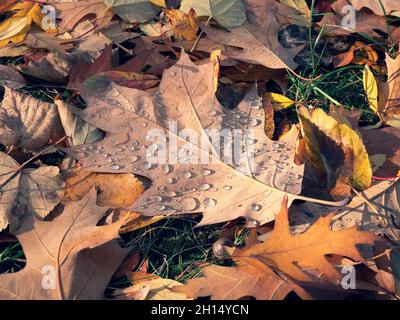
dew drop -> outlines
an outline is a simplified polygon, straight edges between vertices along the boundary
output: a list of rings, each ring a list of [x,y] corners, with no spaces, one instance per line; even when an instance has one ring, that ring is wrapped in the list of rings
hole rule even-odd
[[[116,165],[112,165],[111,164],[110,169],[115,170],[119,170],[123,169],[124,166],[120,165],[118,165],[114,164]]]
[[[172,184],[174,184],[178,181],[174,178],[170,177],[167,179],[167,183]]]
[[[261,210],[262,208],[262,206],[258,204],[252,204],[251,208],[252,210],[257,212]]]
[[[211,187],[211,185],[209,184],[202,184],[199,188],[200,191],[206,191],[210,189]]]
[[[166,164],[165,163],[162,167],[164,173],[167,174],[171,173],[173,169],[171,165]]]
[[[105,162],[108,163],[112,163],[113,162],[112,158],[109,157],[105,159]]]
[[[160,196],[155,196],[154,199],[156,202],[162,202],[163,200],[164,199]]]
[[[229,186],[227,185],[223,187],[223,190],[228,191],[232,190],[232,186]]]
[[[203,169],[202,171],[202,175],[205,176],[210,176],[212,173],[212,171],[208,169]]]
[[[208,208],[215,207],[217,203],[218,202],[214,199],[210,198],[206,198],[204,201],[204,205]]]
[[[259,125],[259,123],[257,119],[250,119],[249,122],[249,126],[251,127],[255,127]]]
[[[193,177],[193,173],[189,171],[184,173],[184,178],[189,179]]]
[[[213,117],[217,115],[218,114],[216,110],[212,110],[209,114],[209,116]]]
[[[181,203],[182,205],[182,209],[185,211],[190,211],[194,210],[198,207],[198,203],[196,199],[194,198],[183,198]]]
[[[176,192],[172,191],[171,191],[167,193],[167,196],[170,197],[174,197],[178,194]]]

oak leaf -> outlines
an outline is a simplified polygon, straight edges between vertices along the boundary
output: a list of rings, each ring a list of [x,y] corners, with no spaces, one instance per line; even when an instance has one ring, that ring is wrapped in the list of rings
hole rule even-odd
[[[212,300],[236,300],[247,297],[253,297],[259,300],[283,300],[293,291],[304,300],[311,299],[310,295],[292,281],[288,280],[276,273],[270,268],[258,259],[243,259],[237,267],[225,267],[214,265],[209,265],[201,268],[204,278],[190,279],[186,285],[174,287],[173,291],[184,293],[189,297],[196,298],[210,296]]]
[[[178,287],[183,285],[178,282],[170,279],[164,279],[158,276],[146,273],[142,271],[128,273],[128,279],[134,284],[127,288],[115,291],[113,295],[114,299],[133,300],[191,300],[183,293],[179,293],[171,289]]]
[[[121,248],[118,242],[119,236],[118,231],[123,221],[108,226],[95,226],[104,215],[106,210],[96,206],[96,194],[93,189],[91,193],[80,201],[67,204],[62,214],[50,221],[40,221],[31,216],[26,219],[19,231],[15,234],[23,247],[27,260],[25,268],[17,273],[0,275],[0,299],[49,300],[86,300],[103,299],[105,289],[112,276],[129,251]],[[44,275],[49,273],[55,275],[54,283],[46,282]]]
[[[108,134],[102,142],[96,144],[73,147],[68,153],[80,160],[85,170],[107,173],[134,173],[152,179],[152,185],[134,205],[126,209],[143,213],[147,215],[160,215],[198,213],[204,213],[201,224],[210,224],[231,220],[241,216],[262,222],[270,221],[279,210],[284,193],[290,193],[290,200],[300,197],[303,166],[294,165],[295,141],[285,142],[278,142],[268,139],[264,133],[264,113],[262,109],[262,100],[253,88],[235,110],[224,109],[215,97],[214,90],[214,62],[198,66],[192,63],[185,53],[181,58],[174,67],[165,72],[157,94],[139,90],[126,88],[113,84],[101,92],[88,90],[81,92],[89,107],[80,112],[81,117],[93,125],[105,130]],[[244,133],[240,139],[244,147],[254,146],[253,161],[247,161],[246,150],[239,161],[233,162],[233,146],[227,146],[228,164],[219,160],[220,155],[215,149],[212,137],[215,133],[234,129],[255,132],[251,140]],[[171,151],[165,163],[161,164],[154,163],[147,156],[148,147],[154,146],[154,141],[146,139],[147,134],[142,131],[151,133],[156,130],[170,136],[170,140],[176,141],[178,148],[178,155]],[[199,141],[187,141],[177,134],[188,127],[208,141],[206,145],[201,145]],[[207,165],[197,162],[200,156],[205,157]],[[176,129],[170,128],[170,122],[176,120]],[[197,154],[197,159],[191,157],[188,153],[193,152],[192,157]]]
[[[284,199],[279,215],[276,217],[274,229],[271,235],[265,242],[253,243],[235,251],[232,257],[239,261],[244,258],[249,259],[257,259],[271,267],[285,273],[295,280],[303,282],[312,282],[316,279],[303,268],[319,271],[328,281],[334,283],[339,283],[342,277],[338,271],[330,264],[326,258],[327,255],[337,255],[349,258],[355,261],[365,263],[365,259],[361,255],[357,247],[359,244],[372,245],[379,239],[374,233],[358,231],[356,225],[348,229],[333,231],[330,229],[334,212],[325,217],[320,217],[307,231],[300,235],[295,236],[290,233],[289,224],[287,201]]]

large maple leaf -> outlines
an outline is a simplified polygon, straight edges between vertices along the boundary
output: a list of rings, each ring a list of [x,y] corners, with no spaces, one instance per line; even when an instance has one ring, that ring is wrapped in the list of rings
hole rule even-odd
[[[0,299],[71,300],[103,299],[104,291],[112,276],[127,254],[129,250],[121,248],[118,242],[120,228],[123,220],[107,226],[95,226],[104,215],[107,209],[98,207],[96,203],[96,193],[93,189],[90,194],[78,202],[72,202],[67,205],[62,214],[51,221],[41,221],[31,215],[27,217],[19,230],[15,234],[23,247],[27,260],[27,264],[23,270],[16,273],[0,275]]]
[[[165,72],[157,93],[125,88],[112,83],[106,90],[99,91],[85,90],[81,93],[89,106],[80,114],[84,119],[108,133],[105,139],[99,143],[74,147],[69,152],[81,161],[84,168],[91,171],[104,172],[133,173],[147,177],[152,180],[152,185],[136,203],[128,209],[150,215],[161,215],[196,213],[203,213],[203,224],[219,223],[241,217],[265,223],[274,219],[274,214],[278,212],[284,195],[288,193],[291,202],[300,193],[304,167],[295,165],[293,160],[295,151],[295,141],[278,142],[268,139],[264,132],[264,124],[265,120],[262,102],[255,89],[248,94],[236,109],[230,110],[223,108],[214,95],[214,62],[198,66],[192,63],[185,53],[181,58],[175,65]],[[224,130],[242,130],[241,143],[243,150],[239,161],[229,165],[229,161],[220,160],[218,151],[214,144],[215,134]],[[154,142],[148,135],[155,130],[166,135],[169,141],[177,143],[178,149],[172,157],[176,157],[177,163],[172,163],[170,158],[161,164],[150,163],[146,154],[154,146]],[[187,141],[181,134],[186,130],[206,138],[206,143],[198,141]],[[190,152],[206,157],[207,161],[200,164],[192,164]],[[235,143],[231,142],[225,145],[225,149],[233,148]],[[177,128],[170,128],[172,120],[176,121],[172,126]],[[253,133],[251,139],[247,136],[249,132]],[[163,149],[162,145],[155,148]]]

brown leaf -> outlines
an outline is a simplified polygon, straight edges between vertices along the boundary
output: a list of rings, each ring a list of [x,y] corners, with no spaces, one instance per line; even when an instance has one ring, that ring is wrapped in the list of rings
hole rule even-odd
[[[17,72],[10,67],[2,65],[0,65],[0,86],[6,86],[10,88],[15,90],[25,86],[26,84],[26,80]]]
[[[382,178],[394,178],[400,170],[400,150],[398,146],[400,137],[400,129],[387,126],[374,129],[368,129],[359,127],[359,120],[362,114],[362,112],[358,110],[350,110],[338,109],[338,112],[349,120],[353,128],[361,134],[363,142],[370,157],[377,155],[385,155],[385,162],[374,172],[374,176]]]
[[[292,200],[300,193],[303,167],[294,165],[295,143],[275,142],[266,137],[264,131],[265,116],[262,107],[262,99],[258,97],[255,89],[248,93],[242,103],[234,110],[224,109],[217,100],[214,93],[214,62],[198,66],[192,63],[185,53],[174,67],[170,68],[164,75],[159,88],[160,93],[155,95],[145,91],[130,89],[111,84],[107,90],[82,92],[89,107],[80,113],[83,118],[109,133],[101,143],[75,147],[69,152],[83,162],[83,167],[91,171],[110,173],[127,173],[132,172],[152,179],[152,185],[135,204],[126,209],[150,215],[184,214],[204,212],[202,224],[210,224],[231,220],[241,216],[262,222],[270,221],[279,210],[281,201],[285,192],[289,192]],[[178,164],[168,162],[161,164],[149,163],[146,156],[146,151],[154,143],[146,138],[146,132],[155,132],[149,130],[160,130],[177,141],[179,150],[187,151],[188,143],[169,128],[171,119],[176,119],[177,130],[190,128],[201,135],[204,130],[241,129],[245,132],[251,129],[254,133],[254,164],[247,161],[233,162],[226,164],[219,160],[212,144],[212,138],[204,135],[208,145],[202,149],[198,141],[191,144],[194,153],[206,155],[208,164],[191,164],[183,161],[182,155],[177,158]],[[242,145],[247,145],[245,135],[241,136]]]
[[[94,186],[98,192],[97,204],[102,207],[113,208],[123,208],[131,206],[140,196],[144,191],[144,187],[140,181],[132,174],[99,174],[85,171],[78,169],[69,171],[66,175],[66,188],[64,200],[67,201],[76,201],[80,200],[90,192]]]
[[[247,297],[253,297],[259,300],[283,300],[289,293],[293,291],[303,299],[311,299],[310,295],[305,292],[302,288],[291,281],[280,276],[259,260],[246,258],[241,260],[239,266],[233,267],[225,267],[214,265],[205,266],[201,270],[205,277],[196,279],[189,280],[187,284],[183,286],[174,287],[173,291],[184,293],[189,297],[196,298],[210,296],[212,300],[236,300]]]
[[[39,218],[45,218],[49,212],[55,208],[63,195],[63,191],[64,183],[57,167],[49,167],[45,166],[35,169],[27,169],[19,170],[19,164],[12,158],[4,153],[0,153],[0,231],[4,229],[9,225],[12,231],[19,228],[27,215],[34,215]]]
[[[67,3],[56,0],[52,0],[47,2],[52,5],[56,8],[58,14],[57,16],[61,21],[60,28],[64,31],[68,31],[74,29],[78,22],[79,22],[86,17],[91,16],[96,16],[95,22],[99,29],[103,28],[110,24],[111,20],[114,15],[113,11],[105,5],[103,0],[79,0],[68,1]]]
[[[128,253],[128,249],[122,249],[118,243],[118,230],[123,221],[107,226],[95,226],[105,213],[106,209],[102,209],[96,206],[96,195],[94,191],[80,201],[67,204],[62,214],[51,221],[40,221],[31,216],[26,219],[16,235],[22,246],[27,258],[27,264],[23,270],[13,274],[0,274],[0,299],[53,300],[80,300],[103,299],[105,289],[115,271]],[[48,278],[43,276],[48,274]]]
[[[284,200],[279,214],[276,218],[274,230],[271,236],[264,242],[242,248],[235,251],[233,258],[239,261],[243,258],[252,259],[258,259],[269,266],[281,271],[298,281],[305,282],[313,282],[315,279],[307,272],[302,268],[317,270],[322,273],[327,280],[334,283],[339,283],[343,276],[326,260],[325,255],[337,255],[350,258],[355,261],[361,262],[365,262],[358,250],[356,245],[365,244],[373,245],[378,238],[375,234],[367,232],[357,231],[356,227],[331,232],[330,227],[334,214],[319,218],[307,231],[300,235],[294,236],[290,233],[288,215],[287,200]]]
[[[90,56],[88,54],[78,53],[68,53],[50,52],[42,57],[42,55],[37,58],[34,56],[27,59],[27,63],[15,66],[15,68],[23,73],[33,77],[53,83],[64,84],[68,82],[68,79],[72,71],[80,59],[86,60],[90,60]]]
[[[375,30],[385,33],[389,30],[384,16],[378,16],[376,10],[373,13],[367,10],[359,8],[356,13],[355,29],[354,30],[343,27],[343,21],[348,15],[348,11],[342,9],[347,5],[350,5],[352,0],[336,0],[331,6],[331,8],[335,14],[330,13],[326,14],[318,24],[320,27],[326,27],[325,32],[336,35],[346,35],[353,32],[361,32],[373,36],[380,37],[381,35]],[[379,0],[375,1],[367,1],[370,2],[375,2],[379,4]],[[382,12],[381,8],[378,12]]]
[[[0,142],[7,146],[23,147],[29,150],[37,150],[44,146],[51,138],[55,138],[55,141],[59,139],[61,135],[60,128],[61,128],[56,105],[41,101],[31,96],[23,94],[12,90],[6,87],[5,95],[0,108]]]

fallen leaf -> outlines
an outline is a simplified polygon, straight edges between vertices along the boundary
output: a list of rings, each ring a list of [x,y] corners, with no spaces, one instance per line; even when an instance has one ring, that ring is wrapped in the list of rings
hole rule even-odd
[[[197,15],[200,17],[209,17],[213,14],[211,14],[210,1],[208,0],[182,0],[181,3],[180,9],[182,12],[189,13],[190,10],[193,9],[195,10]]]
[[[400,150],[398,147],[398,142],[400,138],[400,131],[398,128],[387,126],[374,129],[371,129],[359,127],[359,120],[362,114],[362,112],[358,110],[345,110],[339,107],[338,112],[345,117],[346,117],[351,124],[354,130],[358,131],[361,134],[363,142],[370,158],[379,155],[385,155],[385,160],[378,170],[374,171],[374,176],[382,178],[392,178],[397,176],[397,174],[400,170]]]
[[[233,29],[229,32],[201,25],[202,30],[206,33],[208,37],[222,46],[223,54],[228,57],[255,64],[260,64],[269,68],[276,69],[283,69],[288,68],[295,69],[297,66],[293,59],[304,47],[285,48],[281,45],[278,39],[278,35],[280,30],[283,25],[297,19],[304,22],[298,11],[272,0],[262,1],[256,0],[246,0],[248,18],[249,22],[238,28]]]
[[[275,111],[279,111],[291,107],[295,102],[289,98],[283,95],[275,93],[265,93],[265,95],[264,95],[266,99],[270,100],[273,106]]]
[[[137,22],[142,23],[147,22],[155,18],[159,11],[158,7],[152,4],[150,0],[104,0],[104,3],[116,13],[120,17],[125,21],[133,23]]]
[[[268,139],[264,132],[265,115],[262,111],[262,100],[253,89],[235,110],[224,109],[218,102],[214,93],[214,62],[198,66],[192,63],[185,53],[181,58],[176,65],[165,72],[159,88],[160,94],[156,95],[144,91],[125,88],[112,84],[107,90],[81,92],[89,107],[80,112],[81,117],[93,125],[104,129],[108,134],[104,140],[97,144],[74,147],[68,152],[79,159],[86,170],[108,173],[133,173],[147,177],[152,180],[152,185],[134,205],[126,209],[149,215],[185,214],[204,212],[201,224],[210,224],[231,220],[241,216],[262,222],[267,222],[274,218],[273,214],[278,211],[285,192],[291,193],[290,198],[295,199],[301,190],[303,166],[296,166],[293,161],[295,150],[295,141],[287,142],[276,142]],[[240,161],[226,164],[222,162],[212,146],[212,137],[204,136],[208,143],[207,147],[200,147],[199,142],[194,141],[190,144],[170,128],[170,119],[176,119],[177,130],[184,130],[188,126],[200,134],[206,129],[241,129],[245,132],[251,128],[254,134],[254,162]],[[184,163],[182,156],[176,157],[179,165],[175,165],[173,158],[162,164],[158,164],[147,158],[145,153],[152,144],[152,139],[147,140],[142,128],[148,132],[161,131],[177,141],[179,152],[185,152],[190,145],[193,152],[206,157],[208,165]],[[181,195],[182,190],[192,190],[196,187],[196,191]],[[245,145],[247,140],[243,134],[241,142]],[[168,203],[162,203],[163,199],[168,199]]]
[[[358,11],[362,9],[363,8],[367,8],[371,10],[374,14],[382,16],[391,15],[398,17],[400,17],[400,5],[398,1],[394,0],[379,0],[375,1],[361,0],[348,0],[354,8]]]
[[[197,20],[197,16],[195,10],[190,10],[189,13],[185,13],[179,10],[175,9],[165,10],[164,14],[166,19],[171,25],[172,30],[174,34],[178,39],[182,38],[186,40],[195,40],[197,37],[198,27]]]
[[[301,287],[279,275],[266,265],[257,259],[243,259],[237,267],[225,267],[214,265],[210,265],[200,268],[205,277],[189,280],[186,285],[172,288],[176,292],[181,292],[192,298],[206,297],[210,296],[212,300],[237,300],[241,298],[253,297],[259,300],[282,300],[286,298],[289,293],[294,292],[300,297],[305,300],[311,299],[310,295],[305,292]]]
[[[92,143],[100,141],[104,138],[105,134],[103,131],[89,124],[77,116],[76,115],[79,109],[65,102],[58,98],[56,98],[55,101],[59,115],[62,126],[67,137],[69,137],[68,141],[70,145],[80,145],[86,143]]]
[[[319,26],[324,28],[327,33],[337,35],[346,35],[359,32],[371,36],[379,37],[382,35],[378,32],[386,33],[388,31],[388,27],[385,17],[374,14],[377,12],[372,12],[368,10],[357,10],[355,17],[355,22],[354,26],[349,26],[343,27],[343,21],[349,17],[349,11],[343,9],[346,5],[351,5],[350,0],[338,0],[331,4],[331,9],[333,10],[334,14],[330,12],[324,16],[322,20],[318,24]]]
[[[306,144],[306,155],[309,162],[314,168],[320,180],[325,178],[329,189],[333,195],[350,196],[351,191],[351,187],[361,190],[365,190],[371,185],[372,177],[372,171],[367,152],[360,136],[347,124],[339,121],[325,113],[322,109],[313,109],[310,113],[303,107],[299,109],[299,115],[301,119],[303,132],[303,137]]]
[[[80,59],[91,61],[89,54],[79,53],[69,53],[49,52],[48,54],[39,56],[38,58],[32,57],[28,58],[26,64],[16,65],[15,68],[22,73],[43,80],[53,83],[63,84],[67,83],[70,75],[72,71]]]
[[[368,99],[370,106],[370,107],[373,111],[377,113],[379,112],[378,103],[378,86],[374,76],[372,72],[368,66],[365,66],[365,68],[363,74],[363,83],[364,89]]]
[[[73,29],[80,21],[86,17],[95,15],[95,22],[99,29],[101,29],[109,25],[114,15],[113,11],[111,10],[105,5],[103,0],[74,0],[66,2],[60,2],[56,0],[47,1],[56,8],[57,12],[57,18],[61,20],[60,27],[61,31],[69,31]]]
[[[58,115],[56,105],[44,102],[28,95],[23,94],[12,90],[6,87],[4,98],[1,105],[0,112],[0,142],[7,146],[11,146],[22,147],[31,150],[37,150],[44,146],[52,138],[60,138],[60,121]]]
[[[66,188],[65,190],[64,201],[79,201],[91,191],[94,187],[98,192],[97,204],[102,207],[113,208],[123,208],[131,206],[139,197],[144,191],[144,187],[140,181],[132,174],[98,174],[77,169],[75,169],[65,174]]]
[[[45,27],[41,24],[45,16],[42,12],[40,5],[34,2],[28,1],[23,1],[12,6],[9,10],[17,12],[0,24],[0,47],[4,47],[11,43],[15,43],[17,44],[23,42],[33,22],[34,22],[45,30]]]
[[[389,55],[386,55],[386,61],[388,72],[388,77],[387,82],[381,84],[380,89],[380,97],[378,109],[378,113],[385,123],[400,129],[400,97],[399,93],[400,81],[399,75],[400,67],[400,55],[396,59],[392,59]]]
[[[23,270],[13,274],[0,274],[0,299],[47,300],[84,300],[103,299],[105,289],[113,274],[129,252],[127,249],[122,249],[118,243],[119,236],[118,231],[123,221],[108,226],[95,226],[104,215],[106,210],[96,206],[96,195],[94,191],[80,201],[67,204],[62,214],[51,221],[40,221],[31,216],[26,219],[19,231],[15,234],[20,242],[27,257],[27,264]],[[55,278],[50,278],[53,273]],[[46,275],[50,275],[47,279]]]
[[[233,259],[240,262],[242,258],[259,260],[267,265],[285,273],[293,279],[306,283],[315,281],[315,278],[308,272],[304,268],[318,271],[323,275],[323,279],[338,285],[342,279],[342,275],[330,264],[326,258],[327,255],[337,255],[352,259],[353,261],[365,263],[365,259],[361,255],[357,247],[359,244],[372,245],[379,239],[374,233],[358,231],[356,227],[334,231],[333,232],[330,228],[334,212],[325,217],[320,217],[307,231],[300,235],[295,236],[291,234],[289,227],[287,200],[284,200],[279,215],[276,217],[274,229],[269,238],[264,242],[255,243],[236,250],[233,255]]]
[[[279,0],[279,2],[295,9],[304,15],[305,17],[310,18],[311,16],[311,12],[306,1],[304,0]]]
[[[153,275],[147,274],[143,272],[135,272],[137,273],[132,273],[127,277],[133,282],[132,286],[121,290],[117,290],[112,296],[117,299],[130,300],[175,300],[173,301],[182,300],[191,300],[183,293],[177,293],[170,289],[175,288],[182,285],[178,282],[173,280],[168,279],[164,279],[160,277]]]
[[[49,167],[45,166],[35,169],[27,169],[19,170],[19,164],[12,158],[4,153],[0,152],[0,213],[0,231],[5,229],[9,224],[12,232],[17,230],[27,218],[27,216],[33,215],[39,218],[45,218],[50,211],[59,203],[63,193],[64,182],[57,167]]]
[[[211,15],[218,23],[220,25],[225,28],[229,29],[238,27],[244,24],[247,20],[246,12],[246,8],[242,0],[209,0]]]
[[[25,86],[26,84],[26,80],[17,72],[10,67],[2,65],[0,65],[0,86],[6,86],[10,88],[15,90]]]

